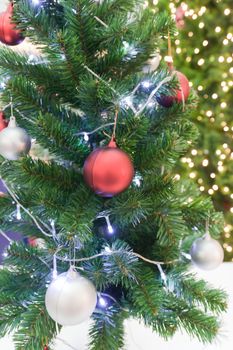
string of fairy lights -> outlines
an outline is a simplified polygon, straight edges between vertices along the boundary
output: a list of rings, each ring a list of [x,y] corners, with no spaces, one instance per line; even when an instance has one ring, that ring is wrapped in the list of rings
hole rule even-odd
[[[217,160],[213,171],[208,149],[197,149],[193,148],[188,156],[183,157],[181,160],[190,169],[189,173],[189,177],[197,182],[201,192],[207,193],[211,196],[215,196],[219,193],[223,195],[227,202],[232,203],[225,210],[230,218],[230,223],[225,223],[224,231],[224,235],[226,239],[230,238],[233,231],[233,187],[231,188],[230,184],[220,183],[219,178],[224,176],[227,171],[229,162],[233,162],[233,149],[230,142],[233,138],[233,126],[227,119],[229,111],[229,106],[226,97],[233,85],[233,54],[230,48],[233,42],[233,33],[227,31],[219,25],[214,24],[213,27],[214,33],[219,40],[219,50],[220,54],[216,56],[202,57],[203,49],[208,47],[212,43],[207,36],[203,41],[203,36],[200,36],[200,40],[199,47],[193,47],[193,52],[187,54],[186,60],[187,64],[194,61],[199,69],[205,69],[206,65],[212,63],[225,64],[226,68],[222,74],[222,80],[217,88],[219,90],[208,95],[205,91],[205,83],[197,84],[194,87],[202,96],[206,100],[210,101],[208,110],[201,110],[197,118],[197,122],[208,122],[218,130],[228,142],[225,142],[215,150],[215,156]],[[207,6],[202,6],[198,9],[194,10],[185,2],[180,3],[180,0],[174,0],[169,2],[169,7],[173,17],[177,22],[177,11],[181,10],[183,19],[187,18],[194,21],[199,30],[203,30],[206,28],[205,17],[208,11]],[[174,50],[176,55],[184,53],[177,31],[174,43]],[[202,167],[206,174],[205,176],[209,176],[211,185],[207,184],[198,171],[198,167]],[[226,5],[223,9],[223,15],[227,17],[232,15],[232,10]],[[227,242],[222,245],[229,254],[233,251],[233,247]],[[152,0],[154,6],[151,10],[158,12],[158,0]],[[196,34],[191,30],[187,32],[187,38],[191,38]],[[215,110],[216,106],[220,112],[217,119]],[[146,0],[143,6],[147,7],[151,4]],[[174,178],[177,180],[181,179],[178,173]],[[216,3],[221,3],[223,0],[216,0]],[[189,86],[193,86],[192,81]]]

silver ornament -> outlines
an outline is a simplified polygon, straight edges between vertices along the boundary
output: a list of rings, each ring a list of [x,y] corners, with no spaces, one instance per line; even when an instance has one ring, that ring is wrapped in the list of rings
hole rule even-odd
[[[155,56],[147,60],[146,65],[142,68],[144,69],[142,69],[145,74],[154,72],[155,71],[156,71],[159,66],[161,58],[162,57],[158,54],[155,55]]]
[[[9,126],[4,129],[0,132],[0,155],[2,155],[5,159],[12,160],[17,160],[21,157],[27,155],[30,150],[31,146],[31,140],[29,136],[25,130],[19,127],[17,127],[15,117],[12,116],[10,119]]]
[[[76,325],[85,321],[91,316],[95,309],[97,301],[97,293],[93,283],[78,273],[71,267],[69,271],[61,274],[51,282],[47,290],[45,300],[46,308],[51,318],[62,326],[69,326]]]
[[[224,256],[224,252],[222,247],[218,241],[212,238],[211,238],[209,234],[204,235],[206,236],[196,239],[193,243],[190,252],[192,262],[200,268],[206,270],[211,270],[216,268],[223,262]]]

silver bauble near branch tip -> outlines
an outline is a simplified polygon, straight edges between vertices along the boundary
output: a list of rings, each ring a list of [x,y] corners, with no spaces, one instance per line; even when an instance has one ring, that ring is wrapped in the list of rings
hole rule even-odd
[[[145,65],[142,70],[145,74],[154,72],[155,71],[158,69],[160,63],[161,57],[157,52],[154,57],[148,59]]]
[[[192,262],[200,268],[204,270],[211,270],[216,268],[223,262],[224,256],[224,252],[222,247],[218,241],[214,239],[208,234],[204,235],[206,236],[196,239],[193,243],[190,252]]]
[[[12,160],[17,160],[21,157],[27,155],[30,150],[31,146],[31,139],[30,137],[24,129],[17,126],[16,122],[15,117],[11,116],[8,126],[0,132],[0,155],[2,155],[5,159]]]
[[[89,319],[95,309],[97,302],[97,293],[95,287],[91,281],[82,276],[71,267],[68,272],[60,274],[59,276],[52,281],[47,290],[45,300],[47,312],[54,321],[63,326],[71,326],[79,324]]]

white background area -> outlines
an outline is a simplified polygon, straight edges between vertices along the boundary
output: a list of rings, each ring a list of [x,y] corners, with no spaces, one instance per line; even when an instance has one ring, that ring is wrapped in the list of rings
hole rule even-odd
[[[212,286],[222,288],[226,290],[229,296],[228,304],[229,303],[228,312],[223,315],[221,322],[221,331],[214,344],[208,345],[200,344],[198,341],[192,340],[184,333],[177,333],[172,339],[167,342],[158,336],[149,329],[140,324],[135,320],[130,320],[126,322],[126,343],[125,350],[191,350],[227,350],[232,349],[233,339],[233,263],[224,263],[216,270],[209,272],[197,271],[198,275],[208,281],[209,281]],[[88,350],[87,345],[88,340],[87,335],[88,333],[89,321],[78,326],[72,327],[64,327],[59,337],[71,345],[71,347],[58,340],[53,350]],[[0,350],[14,350],[14,347],[10,337],[0,340]]]

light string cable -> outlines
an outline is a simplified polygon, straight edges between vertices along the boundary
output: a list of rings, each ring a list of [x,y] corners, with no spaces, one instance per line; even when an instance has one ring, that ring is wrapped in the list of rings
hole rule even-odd
[[[159,265],[163,265],[172,264],[179,261],[179,259],[176,259],[165,262],[166,261],[156,261],[149,259],[145,257],[140,254],[136,253],[132,251],[120,250],[112,250],[108,247],[106,247],[105,251],[103,251],[100,253],[87,257],[85,257],[77,259],[68,259],[67,257],[63,257],[56,255],[57,259],[65,262],[74,261],[72,262],[78,263],[86,261],[88,261],[102,257],[112,255],[119,255],[123,254],[131,256],[134,256],[146,262],[157,266]]]
[[[15,242],[16,241],[12,240],[0,227],[0,235],[1,235],[11,244]],[[43,259],[37,255],[34,256],[38,259],[45,265],[50,269],[50,265]]]
[[[44,235],[48,237],[54,237],[54,233],[52,228],[51,228],[45,223],[40,219],[35,218],[35,216],[26,208],[22,205],[17,197],[17,196],[9,187],[0,175],[0,178],[4,186],[5,187],[12,198],[25,213],[32,219],[36,226],[41,232]],[[46,228],[51,233],[46,232],[42,227],[40,224],[40,223]],[[39,224],[39,220],[40,222]]]
[[[32,124],[36,124],[36,122],[29,118],[18,109],[19,108],[14,107],[13,99],[11,95],[10,102],[11,103],[9,103],[5,106],[4,106],[2,110],[4,111],[8,109],[9,107],[11,111],[11,116],[13,116],[13,109],[24,119],[31,123]]]
[[[135,115],[135,117],[140,115],[145,109],[151,101],[155,95],[162,86],[166,84],[172,80],[175,73],[172,73],[171,76],[164,78],[151,93],[148,98],[146,102],[143,105],[137,112],[132,104],[130,102],[128,105],[131,109]],[[119,97],[121,97],[120,93],[115,90],[111,85],[100,76],[87,66],[85,64],[81,65],[96,78],[108,87]],[[129,96],[134,96],[135,93],[138,89],[141,84],[141,83],[136,86],[136,87]]]

